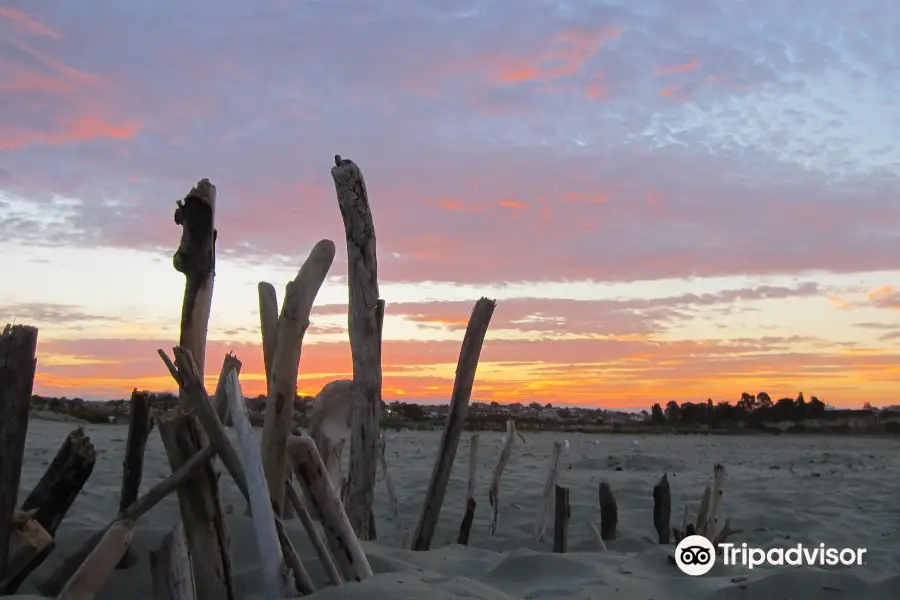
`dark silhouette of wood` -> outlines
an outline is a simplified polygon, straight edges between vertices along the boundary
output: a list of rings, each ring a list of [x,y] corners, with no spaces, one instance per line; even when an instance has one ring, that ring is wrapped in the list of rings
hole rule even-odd
[[[17,503],[28,423],[30,402],[33,389],[36,361],[35,357],[38,334],[37,328],[23,325],[6,325],[0,336],[0,578],[5,573],[9,556],[10,541],[14,531],[13,516]]]
[[[602,540],[615,540],[618,520],[618,513],[617,504],[609,484],[606,482],[601,482],[599,489],[599,501],[601,513],[601,520],[600,531]]]
[[[653,514],[653,522],[658,535],[658,544],[669,544],[671,531],[670,525],[671,513],[671,499],[669,482],[665,473],[653,489],[653,499],[654,503]]]
[[[554,525],[554,540],[553,553],[563,553],[567,552],[567,533],[569,520],[571,515],[569,497],[569,489],[556,485],[555,490]]]
[[[95,449],[89,437],[84,434],[84,429],[80,427],[69,434],[40,480],[22,504],[21,510],[28,512],[35,511],[32,517],[52,537],[76,498],[91,475],[96,459]],[[28,575],[41,565],[53,549],[52,546],[44,548],[1,592],[14,595]]]
[[[450,404],[434,466],[427,490],[420,518],[414,533],[411,546],[411,550],[424,551],[429,549],[436,528],[462,432],[464,428],[479,359],[488,327],[497,302],[487,298],[481,298],[476,302],[470,317],[460,352]]]
[[[150,405],[150,392],[139,392],[134,388],[131,398],[131,417],[123,466],[123,475],[120,499],[119,512],[123,511],[136,501],[139,494],[142,478],[145,450],[147,439],[151,430]],[[137,563],[137,556],[130,544],[116,568],[121,569],[127,568]]]
[[[467,499],[464,517],[461,523],[457,540],[457,544],[463,545],[467,545],[468,543],[477,503],[472,497]]]
[[[344,224],[347,247],[349,295],[348,312],[348,325],[351,348],[356,405],[353,414],[347,487],[346,512],[352,526],[360,540],[372,539],[371,516],[378,459],[376,448],[380,435],[382,393],[381,338],[379,327],[379,290],[377,272],[376,237],[366,186],[360,169],[354,162],[335,155],[335,165],[331,170],[339,206]]]

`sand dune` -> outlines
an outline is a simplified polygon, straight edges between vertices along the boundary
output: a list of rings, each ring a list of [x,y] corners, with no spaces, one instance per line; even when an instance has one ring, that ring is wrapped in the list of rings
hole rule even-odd
[[[525,434],[526,444],[519,442],[502,480],[499,536],[489,538],[487,487],[502,441],[502,433],[480,433],[478,507],[469,547],[454,545],[463,510],[469,434],[463,436],[435,540],[430,552],[414,552],[397,548],[400,538],[392,523],[383,482],[377,485],[376,506],[379,542],[364,545],[377,576],[363,583],[326,589],[324,574],[298,523],[290,521],[291,535],[320,591],[311,598],[348,600],[552,599],[622,598],[656,600],[692,598],[770,600],[812,598],[867,600],[896,600],[900,595],[900,522],[897,518],[900,443],[894,439],[804,436],[754,437]],[[746,530],[734,540],[765,548],[805,544],[868,549],[862,567],[746,567],[717,564],[707,576],[689,578],[666,560],[674,548],[655,545],[651,489],[663,472],[670,474],[674,521],[679,521],[686,502],[694,515],[704,486],[708,484],[714,462],[725,462],[729,470],[724,509],[733,524]],[[37,584],[92,533],[101,528],[116,514],[126,433],[125,426],[87,426],[99,456],[92,478],[57,533],[58,549],[24,584],[21,594],[35,594]],[[407,530],[415,527],[438,445],[439,433],[388,432],[387,457]],[[170,497],[142,520],[134,544],[142,560],[132,569],[115,572],[97,599],[151,598],[148,551],[157,548],[178,517],[177,501]],[[565,438],[570,442],[559,484],[570,488],[572,511],[567,555],[552,554],[552,523],[542,544],[534,541],[532,535],[553,442]],[[244,502],[226,474],[222,476],[224,502],[234,507],[230,522],[237,585],[243,598],[262,600],[258,559],[249,517],[243,516]],[[29,428],[21,497],[36,483],[72,425],[34,419]],[[597,492],[601,479],[610,482],[619,503],[619,540],[608,542],[609,552],[597,553],[586,522],[599,520]],[[157,434],[148,443],[143,490],[170,473]]]

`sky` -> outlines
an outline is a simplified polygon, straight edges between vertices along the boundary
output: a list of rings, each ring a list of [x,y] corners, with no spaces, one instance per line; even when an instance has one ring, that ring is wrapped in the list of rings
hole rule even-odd
[[[468,316],[479,296],[498,300],[481,357],[473,396],[477,400],[645,408],[654,402],[739,400],[741,392],[815,396],[835,406],[900,404],[900,44],[900,4],[890,0],[853,3],[836,0],[608,0],[499,2],[486,0],[230,0],[183,2],[0,0],[0,303],[7,320],[40,327],[35,393],[93,399],[126,397],[132,388],[169,391],[175,387],[155,351],[176,345],[184,280],[170,262],[181,235],[173,220],[175,202],[206,176],[217,186],[217,266],[207,354],[206,378],[212,386],[225,351],[237,353],[246,395],[265,392],[256,283],[271,281],[280,295],[318,239],[335,240],[338,255],[314,306],[300,364],[299,392],[309,395],[352,372],[346,325],[346,247],[330,169],[335,153],[354,160],[364,173],[376,227],[380,289],[386,304],[382,389],[386,400],[447,402]]]

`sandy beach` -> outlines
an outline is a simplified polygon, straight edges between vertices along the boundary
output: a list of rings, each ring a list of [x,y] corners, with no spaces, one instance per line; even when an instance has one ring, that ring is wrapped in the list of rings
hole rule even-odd
[[[377,543],[364,544],[376,576],[364,583],[326,589],[326,578],[298,522],[289,521],[292,538],[319,590],[312,598],[426,600],[531,598],[664,600],[685,598],[774,600],[807,598],[893,600],[900,596],[900,534],[896,498],[900,474],[899,443],[896,439],[808,436],[661,436],[525,434],[525,443],[519,440],[502,479],[499,535],[492,539],[488,533],[488,485],[502,442],[502,434],[481,432],[476,515],[468,548],[454,544],[464,508],[469,433],[463,435],[434,543],[429,553],[399,549],[400,537],[392,522],[383,481],[376,488]],[[808,546],[866,548],[863,567],[747,567],[717,564],[707,576],[687,577],[667,560],[675,547],[656,545],[652,519],[652,486],[667,472],[672,490],[672,524],[680,523],[685,503],[695,516],[702,488],[710,482],[715,461],[729,467],[724,502],[726,516],[745,532],[729,540],[762,548]],[[57,550],[27,581],[16,598],[26,598],[67,553],[73,552],[90,534],[105,526],[117,512],[126,426],[86,426],[97,451],[97,464],[87,485],[57,533]],[[387,461],[399,498],[404,527],[414,529],[434,460],[440,432],[387,432]],[[179,519],[177,501],[172,496],[141,520],[134,544],[141,561],[131,569],[115,572],[97,598],[103,600],[152,598],[148,554]],[[552,518],[543,543],[532,540],[553,441],[569,440],[559,484],[570,488],[569,554],[552,554]],[[244,599],[262,599],[257,552],[249,517],[243,516],[245,504],[227,475],[221,477],[223,503],[234,508],[229,521],[237,586]],[[21,498],[35,485],[73,424],[34,419],[29,426]],[[599,521],[598,482],[609,481],[619,505],[619,539],[608,543],[608,552],[598,552],[586,523]],[[170,473],[156,431],[148,442],[143,491]]]

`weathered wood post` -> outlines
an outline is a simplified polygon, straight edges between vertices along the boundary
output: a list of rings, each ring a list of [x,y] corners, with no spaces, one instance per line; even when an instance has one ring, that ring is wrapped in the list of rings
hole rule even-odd
[[[467,545],[469,538],[477,504],[474,497],[475,490],[478,456],[478,450],[479,434],[475,433],[470,437],[467,485],[467,496],[465,512],[458,534],[457,543],[461,545]]]
[[[615,540],[618,521],[618,511],[616,501],[610,486],[607,482],[601,482],[599,489],[599,501],[601,513],[601,522],[600,529],[602,540]]]
[[[493,472],[491,485],[489,491],[489,500],[492,510],[491,518],[489,529],[491,537],[495,536],[497,532],[499,523],[499,510],[500,482],[502,474],[508,461],[511,456],[515,443],[516,429],[514,420],[510,419],[507,422],[507,432],[498,462]]]
[[[487,330],[497,302],[487,298],[481,298],[476,302],[470,317],[460,352],[450,404],[434,466],[425,497],[422,512],[413,537],[411,550],[428,550],[436,528],[462,432],[464,427],[475,379],[477,367]]]
[[[553,553],[563,553],[567,552],[567,532],[570,515],[569,489],[558,485],[554,485],[555,495],[554,534],[554,540]]]
[[[35,374],[38,329],[24,325],[6,325],[0,336],[0,457],[0,554],[0,578],[6,572],[10,543],[13,533],[13,516],[17,503],[28,423],[30,404]]]
[[[547,521],[549,517],[552,495],[557,487],[558,474],[563,446],[563,442],[554,442],[546,480],[542,496],[542,505],[535,524],[534,537],[538,542],[542,541],[545,533]]]
[[[668,544],[670,540],[671,499],[669,482],[665,473],[653,489],[653,522],[658,535],[658,544]]]
[[[366,187],[362,173],[356,164],[337,155],[331,172],[344,225],[347,245],[349,297],[348,308],[348,324],[353,366],[353,377],[355,393],[347,491],[347,515],[360,540],[374,539],[372,510],[377,464],[376,444],[379,438],[382,407],[381,330],[384,306],[379,294],[375,230]]]
[[[134,389],[131,398],[131,416],[123,465],[123,475],[120,499],[119,511],[124,510],[138,499],[142,477],[145,449],[146,443],[151,429],[150,408],[150,393]],[[129,546],[118,565],[118,569],[128,568],[137,562],[137,557]]]

